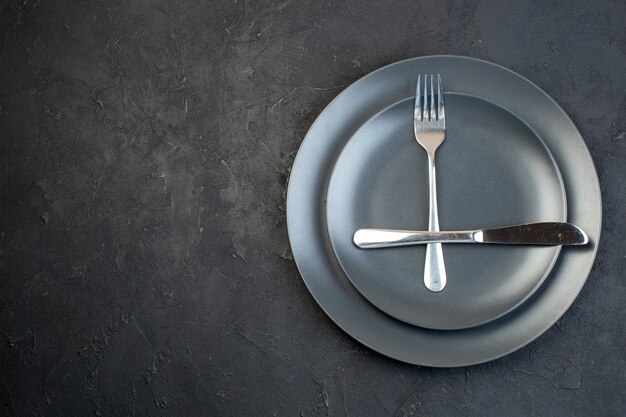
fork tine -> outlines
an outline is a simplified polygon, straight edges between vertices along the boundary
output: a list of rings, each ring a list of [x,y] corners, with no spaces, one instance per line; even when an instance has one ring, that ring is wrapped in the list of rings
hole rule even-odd
[[[423,97],[422,116],[422,120],[424,121],[428,121],[428,100],[427,102],[428,96],[427,80],[427,76],[425,73],[424,78],[424,93]]]
[[[436,120],[435,97],[433,85],[433,74],[430,74],[430,115],[429,120],[434,121]]]
[[[445,117],[445,113],[442,83],[440,74],[438,74],[437,79],[437,89],[438,103],[437,112],[438,120],[443,120]]]
[[[414,119],[417,121],[421,121],[422,119],[421,94],[421,75],[418,75],[418,79],[416,85],[416,90],[414,114]]]

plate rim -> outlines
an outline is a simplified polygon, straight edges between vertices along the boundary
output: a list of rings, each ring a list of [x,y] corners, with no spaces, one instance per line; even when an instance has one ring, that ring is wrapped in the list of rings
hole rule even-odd
[[[319,114],[308,130],[300,145],[292,166],[288,180],[286,201],[287,211],[286,215],[289,241],[294,255],[294,260],[302,279],[313,298],[329,318],[348,335],[360,343],[385,356],[401,361],[417,365],[436,367],[447,367],[466,366],[491,361],[511,353],[530,343],[543,334],[568,310],[577,297],[586,282],[595,262],[602,235],[602,204],[600,183],[593,159],[584,139],[570,117],[557,102],[536,84],[519,74],[499,64],[476,58],[459,55],[426,55],[418,57],[407,58],[381,67],[357,79],[336,96]],[[581,142],[581,157],[586,160],[593,176],[591,184],[594,188],[594,208],[597,212],[597,218],[594,229],[597,233],[596,241],[591,241],[592,246],[589,263],[582,272],[585,278],[580,281],[579,285],[570,292],[572,298],[565,304],[560,304],[559,312],[544,325],[542,330],[537,332],[523,342],[502,350],[498,353],[476,359],[460,361],[417,360],[406,358],[396,349],[392,352],[375,347],[371,340],[366,340],[360,335],[356,335],[328,311],[328,307],[319,298],[312,288],[313,281],[307,281],[302,273],[304,264],[296,259],[297,255],[293,245],[293,230],[297,225],[293,223],[293,211],[289,210],[294,192],[295,186],[293,181],[295,169],[303,158],[300,151],[310,137],[311,133],[320,122],[321,116],[330,110],[344,95],[348,91],[354,88],[356,84],[398,66],[430,59],[440,59],[465,60],[482,65],[486,65],[507,73],[534,88],[554,109],[577,135]],[[329,269],[333,269],[334,265],[328,265]],[[354,300],[359,303],[365,300]]]

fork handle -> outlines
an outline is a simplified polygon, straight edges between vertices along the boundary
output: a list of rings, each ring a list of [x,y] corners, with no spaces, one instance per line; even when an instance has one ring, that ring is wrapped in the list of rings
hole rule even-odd
[[[432,243],[427,245],[424,272],[424,283],[428,290],[435,292],[441,291],[445,286],[447,281],[447,277],[443,254],[442,243]],[[428,152],[429,186],[429,223],[428,227],[429,231],[439,231],[438,209],[437,202],[436,179],[435,157],[434,152]]]

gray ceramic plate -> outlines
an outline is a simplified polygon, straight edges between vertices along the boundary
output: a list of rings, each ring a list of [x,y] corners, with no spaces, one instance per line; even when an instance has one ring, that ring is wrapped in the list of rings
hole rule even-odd
[[[600,235],[601,219],[600,191],[596,171],[583,139],[569,118],[557,104],[539,88],[524,78],[500,66],[476,59],[450,56],[432,56],[401,61],[374,72],[354,83],[329,104],[312,126],[302,144],[292,168],[287,194],[287,222],[292,251],[303,280],[318,303],[334,322],[354,338],[380,353],[409,363],[432,366],[461,366],[492,360],[518,349],[542,334],[567,310],[582,287],[593,264]],[[440,73],[446,81],[446,91],[476,96],[505,107],[527,123],[545,143],[560,169],[567,196],[568,220],[583,228],[590,238],[590,245],[579,248],[566,248],[562,250],[549,277],[529,299],[511,312],[486,324],[462,330],[431,330],[409,324],[388,315],[365,299],[352,284],[341,267],[333,251],[327,231],[325,201],[329,179],[336,160],[349,138],[372,116],[390,105],[413,96],[416,79],[418,73]]]
[[[357,289],[372,303],[385,312],[408,323],[433,329],[460,329],[479,325],[506,314],[530,296],[547,276],[558,255],[560,247],[503,246],[489,245],[443,245],[449,284],[441,293],[431,293],[423,284],[425,246],[419,246],[372,250],[358,249],[351,240],[356,229],[365,227],[428,230],[428,177],[426,153],[416,141],[413,131],[413,98],[392,105],[375,116],[359,129],[343,150],[335,166],[328,189],[327,220],[330,239],[341,266]],[[437,152],[437,162],[440,223],[443,230],[463,230],[540,221],[566,221],[565,194],[560,174],[548,150],[540,139],[525,123],[503,108],[474,96],[447,94],[446,99],[446,139]]]

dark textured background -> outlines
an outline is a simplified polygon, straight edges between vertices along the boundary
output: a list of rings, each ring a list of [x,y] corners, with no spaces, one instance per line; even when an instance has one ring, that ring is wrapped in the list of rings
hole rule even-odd
[[[0,415],[53,416],[147,416],[624,416],[626,407],[626,314],[624,290],[626,213],[626,4],[623,0],[529,1],[290,1],[0,0]],[[403,58],[440,53],[466,55],[490,60],[517,71],[542,87],[572,116],[591,150],[602,184],[604,211],[603,236],[595,266],[583,291],[567,314],[539,340],[500,360],[474,367],[442,370],[416,367],[390,360],[357,344],[326,317],[307,291],[290,256],[285,221],[285,188],[290,166],[307,129],[326,104],[346,86],[374,69]]]

